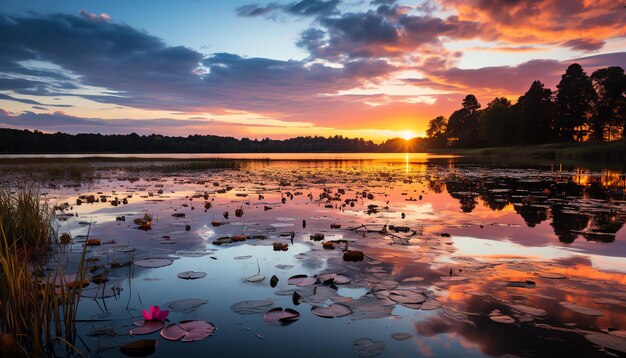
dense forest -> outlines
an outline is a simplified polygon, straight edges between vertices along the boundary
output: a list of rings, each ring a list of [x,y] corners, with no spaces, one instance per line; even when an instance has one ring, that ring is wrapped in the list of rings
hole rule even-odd
[[[303,152],[403,152],[408,149],[407,142],[403,139],[395,138],[379,144],[361,139],[351,139],[340,136],[328,137],[299,137],[283,140],[264,139],[260,140],[242,139],[209,135],[194,135],[186,137],[174,137],[158,135],[141,136],[136,134],[122,135],[83,134],[73,135],[61,133],[48,134],[37,131],[10,129],[0,129],[0,153],[246,153],[263,152],[268,153]],[[411,143],[411,150],[425,150],[425,139],[413,139]]]
[[[573,142],[611,140],[626,136],[626,76],[622,67],[610,67],[598,69],[588,76],[580,65],[575,63],[568,67],[555,91],[546,88],[542,82],[534,81],[526,93],[520,97],[514,105],[505,97],[496,97],[483,109],[475,96],[470,94],[465,97],[460,107],[447,118],[440,116],[430,120],[427,131],[430,148],[454,147],[465,148],[519,145],[530,145],[560,142],[564,143]]]

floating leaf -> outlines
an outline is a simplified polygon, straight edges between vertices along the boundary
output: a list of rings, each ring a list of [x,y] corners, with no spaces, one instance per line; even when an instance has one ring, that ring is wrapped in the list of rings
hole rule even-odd
[[[317,278],[313,277],[307,277],[300,281],[297,285],[299,287],[307,287],[315,285],[318,281]]]
[[[343,304],[335,303],[327,307],[319,306],[312,306],[311,313],[321,317],[327,318],[331,318],[347,316],[352,312],[351,308]]]
[[[515,319],[509,316],[505,315],[490,315],[489,318],[494,321],[500,323],[510,324],[511,323],[515,323]]]
[[[278,277],[275,275],[273,275],[270,280],[270,285],[272,288],[276,287],[276,286],[279,281]]]
[[[146,259],[135,261],[134,264],[141,267],[150,268],[158,268],[168,266],[172,264],[174,260],[163,258],[149,258],[151,259]]]
[[[586,339],[595,344],[612,350],[621,352],[626,354],[626,338],[599,333],[591,333],[593,334],[584,335]]]
[[[252,258],[252,255],[246,255],[244,256],[240,256],[234,257],[234,260],[246,260]]]
[[[158,342],[154,339],[145,339],[141,340],[138,340],[119,346],[122,353],[128,356],[137,357],[144,357],[149,355],[155,352]]]
[[[442,305],[439,301],[435,300],[428,300],[424,302],[423,302],[421,306],[421,309],[424,310],[434,310],[440,308]]]
[[[267,311],[264,315],[263,318],[266,323],[273,324],[279,324],[286,325],[296,321],[300,318],[300,314],[296,311],[288,308],[284,310],[280,307]]]
[[[536,316],[542,316],[548,314],[545,310],[538,308],[528,306],[519,304],[513,304],[515,305],[510,305],[511,308],[517,311],[531,315]]]
[[[309,276],[301,274],[299,275],[290,276],[287,282],[290,285],[296,285],[308,277]]]
[[[206,276],[206,273],[202,272],[190,271],[186,271],[178,274],[177,277],[182,279],[191,280],[198,279],[202,278]]]
[[[242,314],[257,314],[266,312],[273,304],[273,301],[269,300],[250,300],[246,301],[237,302],[230,307],[235,313]]]
[[[250,276],[245,279],[245,281],[250,282],[260,282],[264,280],[265,278],[265,276],[261,274],[256,275]]]
[[[603,312],[584,306],[579,305],[571,302],[560,302],[560,305],[573,311],[579,313],[587,315],[596,316],[603,316],[604,314]]]
[[[406,304],[418,304],[422,303],[428,299],[428,298],[425,294],[409,290],[394,290],[389,293],[388,297],[392,300],[399,303]]]
[[[332,280],[333,283],[338,284],[347,284],[351,282],[351,278],[344,274],[329,273],[331,274],[325,274],[321,275],[318,277],[319,281],[324,283],[330,280]]]
[[[186,311],[194,309],[204,304],[208,303],[208,301],[203,299],[182,299],[167,303],[167,305],[171,310],[175,312]]]
[[[626,338],[626,330],[613,329],[609,328],[608,333],[611,335],[620,337],[625,338]]]
[[[177,324],[171,324],[164,328],[161,332],[162,337],[168,340],[176,341],[181,340],[184,342],[189,342],[201,340],[210,336],[216,331],[216,326],[210,322],[194,320],[189,320],[183,321]]]
[[[395,340],[399,340],[400,341],[409,339],[413,337],[413,335],[409,333],[404,333],[400,332],[398,333],[394,333],[390,336]]]
[[[401,281],[404,282],[419,282],[424,280],[424,277],[419,276],[415,276],[413,277],[407,278]]]
[[[380,355],[384,351],[385,347],[385,343],[382,341],[375,341],[371,339],[367,338],[360,338],[353,341],[352,349],[355,354],[361,356],[368,357],[372,357]]]
[[[500,323],[508,324],[515,323],[515,319],[507,315],[503,315],[498,309],[494,310],[489,314],[489,318],[493,321]]]
[[[133,323],[139,328],[131,329],[130,334],[133,335],[143,335],[153,333],[162,329],[165,325],[163,321],[159,320],[142,320]]]

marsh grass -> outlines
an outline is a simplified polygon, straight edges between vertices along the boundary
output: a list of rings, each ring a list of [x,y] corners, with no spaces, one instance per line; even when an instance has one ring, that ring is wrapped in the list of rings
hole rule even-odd
[[[56,347],[65,347],[66,353],[77,351],[74,345],[76,334],[75,322],[81,291],[85,283],[84,248],[75,275],[66,275],[61,264],[61,260],[56,259],[56,268],[52,270],[41,270],[41,263],[34,258],[43,256],[49,258],[52,230],[52,215],[48,204],[40,199],[38,191],[34,189],[23,189],[14,193],[4,190],[0,193],[0,339],[0,356],[19,354],[23,356],[37,357],[52,356]],[[34,275],[35,272],[48,272],[44,275]]]
[[[49,248],[55,238],[55,233],[52,224],[52,210],[47,201],[41,199],[38,188],[32,186],[25,188],[12,190],[8,188],[4,188],[0,189],[0,225],[4,231],[4,238],[8,243],[16,248],[20,257],[25,258],[44,254]]]

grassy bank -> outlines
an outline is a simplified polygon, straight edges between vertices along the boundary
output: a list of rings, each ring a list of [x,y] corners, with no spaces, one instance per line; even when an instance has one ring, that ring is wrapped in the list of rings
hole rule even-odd
[[[481,157],[484,158],[490,158],[496,161],[530,161],[534,162],[538,161],[570,165],[581,165],[593,168],[601,167],[622,168],[626,167],[626,140],[616,140],[618,141],[604,142],[564,143],[558,143],[530,146],[497,147],[481,148],[458,148],[431,150],[430,153],[445,154],[455,154],[474,159]]]

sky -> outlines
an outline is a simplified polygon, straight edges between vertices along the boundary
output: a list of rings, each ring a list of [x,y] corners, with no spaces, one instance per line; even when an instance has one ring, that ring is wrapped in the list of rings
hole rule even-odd
[[[0,3],[0,127],[35,129],[47,132],[121,134],[206,135],[278,139],[306,135],[361,137],[379,142],[392,137],[423,136],[429,120],[439,115],[450,116],[467,94],[475,94],[483,107],[497,96],[516,101],[537,79],[553,90],[568,65],[579,62],[588,74],[601,67],[626,65],[626,4],[613,0],[366,0],[306,0],[255,2],[246,0],[217,1],[213,0],[106,0],[5,0]]]

